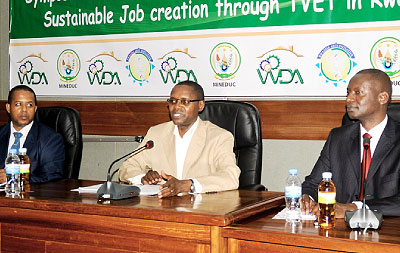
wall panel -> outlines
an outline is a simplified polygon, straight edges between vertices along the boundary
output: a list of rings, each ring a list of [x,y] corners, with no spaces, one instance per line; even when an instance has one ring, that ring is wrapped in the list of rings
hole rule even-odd
[[[332,128],[340,125],[344,110],[345,102],[336,100],[308,100],[304,101],[249,101],[259,109],[261,119],[263,139],[318,140],[325,140]],[[169,120],[168,111],[166,102],[158,101],[40,101],[38,106],[68,106],[77,109],[81,115],[83,134],[104,135],[128,136],[135,135],[145,135],[148,128],[153,125],[164,122]],[[6,123],[8,119],[7,115],[4,109],[0,109],[0,124]],[[6,100],[0,101],[0,108],[5,108]]]

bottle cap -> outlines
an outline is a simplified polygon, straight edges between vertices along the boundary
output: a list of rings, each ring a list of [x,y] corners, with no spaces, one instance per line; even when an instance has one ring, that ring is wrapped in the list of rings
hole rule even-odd
[[[10,149],[9,154],[17,154],[17,150],[15,149]]]
[[[326,179],[325,178],[331,179],[332,177],[332,173],[330,172],[323,172],[322,174],[322,178]]]
[[[26,153],[27,152],[27,148],[20,148],[19,151],[19,153]]]
[[[298,174],[298,170],[296,168],[293,168],[289,169],[289,174],[292,175],[297,175]]]

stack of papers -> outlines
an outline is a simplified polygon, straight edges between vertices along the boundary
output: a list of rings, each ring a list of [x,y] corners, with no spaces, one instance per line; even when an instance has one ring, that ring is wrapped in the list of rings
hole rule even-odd
[[[285,208],[282,210],[277,214],[272,218],[274,219],[286,219],[286,211],[287,209]],[[314,215],[305,214],[301,214],[301,220],[316,220],[316,216]]]

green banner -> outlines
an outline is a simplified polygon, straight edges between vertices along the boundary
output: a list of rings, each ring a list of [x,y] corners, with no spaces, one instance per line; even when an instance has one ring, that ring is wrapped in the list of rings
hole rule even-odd
[[[390,21],[399,20],[400,1],[394,0],[273,0],[266,1],[214,0],[171,0],[167,1],[155,0],[98,0],[94,1],[82,0],[10,0],[10,39],[75,36],[111,34],[121,34],[153,32],[181,31],[207,29],[259,27],[286,26],[317,24],[368,22],[375,21]]]

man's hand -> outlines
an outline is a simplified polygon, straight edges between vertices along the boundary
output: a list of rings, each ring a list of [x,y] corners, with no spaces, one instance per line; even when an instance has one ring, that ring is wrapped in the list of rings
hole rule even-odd
[[[318,203],[317,203],[311,199],[309,195],[305,194],[302,196],[301,203],[301,209],[303,214],[319,215],[318,214],[319,207]]]
[[[162,178],[160,174],[156,171],[154,171],[150,169],[146,174],[146,175],[142,177],[141,182],[141,183],[145,185],[146,184],[157,184],[161,182],[162,180]]]
[[[0,183],[5,183],[6,182],[6,178],[5,169],[0,169]]]
[[[191,180],[179,180],[172,176],[167,174],[163,171],[162,171],[161,175],[163,179],[168,182],[161,185],[159,189],[163,189],[158,193],[158,198],[163,198],[176,195],[179,193],[184,192],[190,192],[191,182],[192,184]]]
[[[335,213],[335,217],[338,218],[344,218],[345,214],[345,211],[350,210],[350,211],[358,209],[356,205],[352,203],[345,204],[341,203],[336,203]]]

